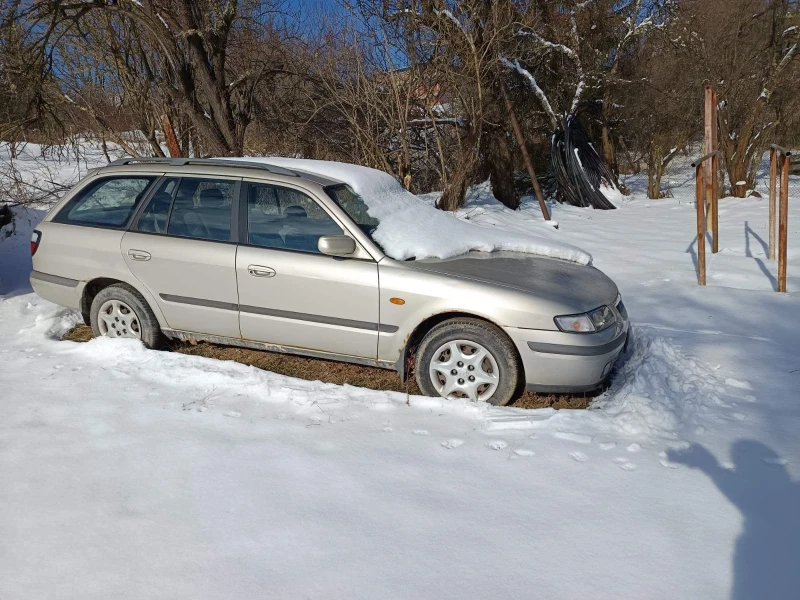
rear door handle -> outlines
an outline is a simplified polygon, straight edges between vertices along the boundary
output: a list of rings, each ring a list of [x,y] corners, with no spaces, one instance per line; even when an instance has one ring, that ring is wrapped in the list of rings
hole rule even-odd
[[[258,277],[271,277],[275,276],[276,272],[274,269],[268,267],[257,265],[252,265],[252,264],[247,267],[248,272],[251,276]]]
[[[145,251],[140,250],[130,249],[128,251],[128,255],[132,260],[143,261],[147,261],[151,259],[151,254]]]

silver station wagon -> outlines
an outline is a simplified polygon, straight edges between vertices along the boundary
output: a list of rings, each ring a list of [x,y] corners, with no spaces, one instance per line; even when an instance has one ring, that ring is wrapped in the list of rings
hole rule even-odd
[[[310,170],[297,170],[265,163],[206,159],[123,159],[91,172],[50,211],[33,235],[31,285],[46,300],[80,311],[96,335],[139,339],[149,347],[159,347],[164,337],[212,342],[362,364],[396,370],[403,381],[413,373],[424,394],[506,405],[525,389],[543,392],[593,391],[606,379],[628,335],[628,318],[615,283],[593,266],[516,252],[471,252],[449,259],[395,260],[370,235],[380,223],[351,185]]]

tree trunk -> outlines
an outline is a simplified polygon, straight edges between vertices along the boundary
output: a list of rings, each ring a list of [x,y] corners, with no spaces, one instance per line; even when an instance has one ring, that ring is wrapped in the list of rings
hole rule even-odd
[[[516,211],[520,205],[520,199],[516,191],[514,183],[514,163],[511,142],[504,130],[497,128],[491,128],[484,133],[484,155],[494,197],[507,207]]]
[[[236,156],[236,150],[229,145],[226,138],[233,136],[232,132],[223,133],[219,127],[218,123],[207,118],[202,113],[202,108],[198,108],[185,102],[183,107],[192,123],[196,133],[196,138],[209,153],[218,156]]]
[[[663,175],[663,173],[661,169],[656,168],[648,174],[648,198],[653,199],[659,199],[663,197],[663,194],[660,189],[661,182]]]
[[[191,137],[188,125],[185,122],[183,118],[179,118],[178,125],[178,131],[180,132],[179,139],[179,143],[182,155],[186,157],[192,157],[192,152]]]
[[[461,140],[466,148],[466,152],[460,152],[455,167],[448,177],[448,184],[445,188],[438,204],[438,208],[447,211],[454,211],[464,206],[467,189],[470,182],[470,177],[477,161],[475,145],[473,139]]]
[[[150,145],[153,152],[153,156],[160,157],[164,157],[166,156],[157,140],[155,131],[151,126],[146,129],[141,130],[145,135]]]
[[[601,130],[602,156],[609,170],[614,174],[615,178],[618,177],[618,170],[616,154],[616,150],[611,139],[610,130],[604,118]]]
[[[745,197],[748,190],[754,190],[758,159],[762,154],[751,151],[749,153],[741,152],[737,152],[731,157],[726,156],[726,169],[730,184],[732,196],[740,198]]]
[[[458,165],[449,178],[449,184],[444,190],[438,204],[439,209],[447,211],[454,211],[460,208],[464,205],[468,182],[469,168],[462,163]]]
[[[101,145],[102,151],[108,163],[112,162],[110,157],[108,151],[107,143],[104,135],[101,134]]]
[[[409,152],[407,144],[403,143],[397,155],[396,163],[398,176],[401,184],[405,189],[410,191],[410,188],[412,179],[412,175]]]
[[[724,114],[718,117],[718,130],[727,173],[733,197],[745,197],[747,191],[754,188],[756,172],[754,161],[756,156],[761,156],[761,143],[759,139],[767,128],[765,126],[761,131],[756,132],[757,126],[761,121],[766,105],[766,100],[762,95],[750,107],[747,117],[739,128],[730,128]],[[745,182],[741,185],[736,185],[740,182]]]
[[[639,174],[641,170],[640,164],[638,160],[634,160],[628,148],[622,139],[619,140],[621,144],[624,152],[626,161],[630,170],[630,174]]]
[[[248,122],[243,117],[235,120],[234,130],[235,134],[233,152],[235,156],[244,156],[244,151],[245,135]]]
[[[660,188],[665,168],[663,157],[663,151],[660,145],[652,145],[648,154],[648,198],[653,199],[659,199],[664,196]]]
[[[611,119],[612,111],[612,99],[611,90],[608,84],[606,84],[603,95],[603,101],[601,107],[601,115],[602,121],[601,136],[602,156],[609,170],[614,176],[614,184],[619,188],[618,176],[619,174],[616,155],[616,150],[612,141],[609,123]],[[609,76],[609,80],[613,80],[618,70],[618,56],[611,69]]]

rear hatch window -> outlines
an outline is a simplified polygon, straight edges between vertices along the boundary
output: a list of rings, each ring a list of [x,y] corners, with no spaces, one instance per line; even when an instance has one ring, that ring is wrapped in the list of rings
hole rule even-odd
[[[145,196],[148,189],[156,178],[155,176],[128,176],[126,177],[110,177],[97,180],[84,188],[62,208],[53,220],[55,222],[113,228],[123,228]]]

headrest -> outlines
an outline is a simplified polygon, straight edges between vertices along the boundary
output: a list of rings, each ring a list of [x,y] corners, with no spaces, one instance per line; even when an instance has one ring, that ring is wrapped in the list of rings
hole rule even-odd
[[[204,208],[220,208],[224,206],[225,198],[222,192],[217,188],[209,188],[201,191],[199,197],[200,206]]]
[[[154,194],[154,195],[151,201],[154,205],[156,203],[165,204],[170,204],[172,200],[171,194],[164,192],[158,192]]]
[[[290,205],[284,209],[284,217],[297,217],[304,218],[308,216],[306,210],[302,206],[296,205]]]

